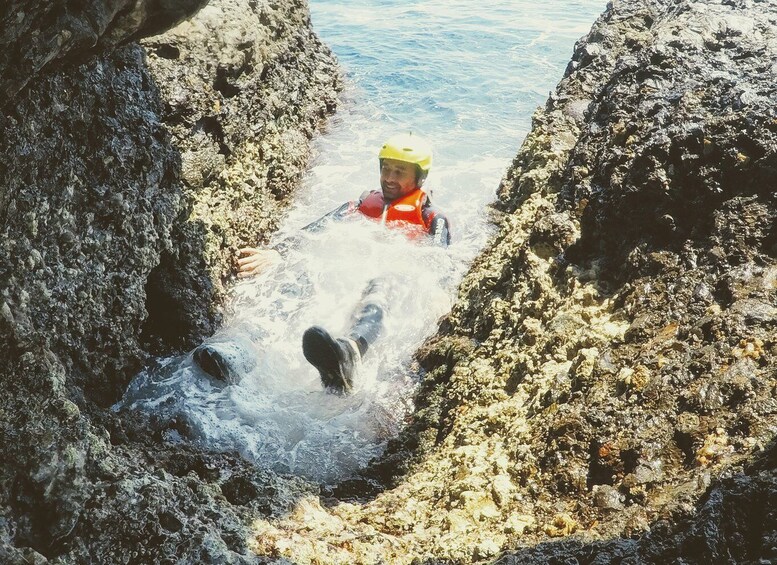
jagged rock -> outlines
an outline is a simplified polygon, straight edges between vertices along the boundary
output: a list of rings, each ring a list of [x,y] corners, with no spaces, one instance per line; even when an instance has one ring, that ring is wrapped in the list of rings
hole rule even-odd
[[[245,208],[273,201],[264,213],[279,215],[283,197],[293,190],[307,158],[307,141],[334,103],[339,80],[332,55],[312,34],[304,2],[214,1],[210,16],[220,6],[231,11],[218,30],[232,39],[213,51],[204,45],[208,27],[181,44],[189,74],[175,70],[170,48],[149,40],[145,47],[125,41],[169,27],[205,3],[200,1],[95,1],[56,3],[11,1],[0,8],[0,78],[3,100],[0,118],[0,385],[4,393],[0,406],[0,562],[125,563],[129,562],[264,563],[247,548],[248,526],[253,517],[288,511],[296,498],[311,493],[310,484],[257,471],[235,456],[209,454],[168,441],[177,431],[153,419],[108,411],[147,356],[146,344],[174,347],[165,331],[148,329],[145,341],[140,335],[149,314],[164,315],[155,284],[173,268],[182,268],[191,287],[190,308],[180,329],[188,341],[213,329],[213,291],[227,266],[221,246],[233,245],[252,228],[257,239],[276,222],[249,215],[232,225],[223,218],[207,223],[207,232],[225,231],[224,238],[185,239],[186,222],[205,192],[232,189],[244,176],[252,178],[251,194],[244,194]],[[251,30],[256,49],[239,75],[211,76],[205,66],[235,72],[241,32]],[[205,77],[206,83],[172,103],[181,86],[172,75]],[[260,131],[236,131],[248,121],[260,124]],[[237,81],[242,92],[238,97],[223,81]],[[219,103],[222,111],[204,108]],[[219,152],[228,142],[229,154]]]
[[[230,277],[237,247],[259,245],[277,228],[285,206],[303,174],[308,160],[308,142],[320,122],[335,108],[340,82],[334,60],[312,31],[305,3],[295,0],[276,8],[272,3],[241,0],[222,0],[209,4],[196,17],[166,33],[144,41],[150,72],[160,88],[164,107],[162,120],[173,136],[173,143],[181,153],[181,179],[186,206],[173,226],[172,245],[151,274],[147,287],[149,316],[144,327],[145,340],[157,351],[193,347],[218,324],[218,306],[224,299],[223,281]]]
[[[209,0],[94,0],[87,2],[49,2],[45,0],[9,0],[0,7],[0,98],[6,106],[25,85],[47,66],[53,67],[65,60],[83,60],[93,53],[116,46],[124,42],[163,31],[197,12]]]
[[[773,444],[757,468],[742,472],[743,465],[774,439],[777,428],[775,325],[777,250],[777,122],[774,114],[777,6],[760,1],[614,1],[578,46],[564,78],[544,108],[535,114],[531,131],[498,191],[502,227],[462,282],[456,305],[418,356],[426,376],[415,402],[418,410],[411,424],[352,488],[380,481],[386,490],[341,490],[342,497],[369,496],[365,503],[334,506],[328,512],[340,524],[336,535],[292,519],[273,523],[280,554],[307,564],[314,546],[325,561],[336,557],[327,547],[347,537],[363,540],[369,527],[386,533],[347,550],[352,562],[375,562],[383,551],[399,552],[398,562],[448,563],[487,558],[478,551],[485,539],[500,540],[501,550],[543,544],[503,555],[498,563],[635,562],[770,562],[774,560],[776,475]],[[473,525],[460,492],[481,493],[492,477],[506,472],[516,489]],[[413,531],[387,529],[386,513],[414,516]],[[537,527],[504,529],[501,525],[515,515],[530,515]],[[467,343],[466,354],[451,354],[452,347]],[[617,541],[584,546],[599,537]],[[547,539],[574,535],[576,541]]]
[[[58,387],[75,387],[103,405],[115,400],[129,373],[138,369],[144,354],[138,342],[138,329],[145,317],[145,287],[148,274],[158,263],[163,249],[170,246],[170,229],[180,205],[180,191],[176,181],[181,160],[158,116],[159,100],[145,65],[143,50],[135,45],[62,73],[50,75],[31,85],[0,117],[3,134],[0,145],[4,160],[0,173],[0,214],[3,219],[0,260],[6,309],[2,333],[7,337],[0,346],[4,358],[12,359],[29,350],[51,350],[68,375]]]

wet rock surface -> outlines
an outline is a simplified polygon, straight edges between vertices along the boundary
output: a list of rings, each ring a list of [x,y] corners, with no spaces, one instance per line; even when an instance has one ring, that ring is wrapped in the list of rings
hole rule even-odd
[[[777,304],[776,195],[777,135],[775,71],[777,9],[766,2],[626,2],[613,3],[577,47],[566,74],[545,107],[535,114],[533,128],[500,187],[497,207],[502,228],[462,283],[458,302],[417,356],[425,375],[412,424],[363,475],[330,491],[335,500],[306,500],[285,520],[259,522],[255,542],[258,551],[301,562],[498,563],[719,562],[773,562],[775,489],[774,438],[777,431],[775,311]]]
[[[214,300],[229,265],[221,248],[260,240],[282,211],[282,198],[295,189],[308,154],[308,140],[335,102],[339,81],[333,58],[311,32],[305,3],[257,2],[218,2],[187,25],[189,44],[175,30],[139,45],[127,40],[159,31],[192,14],[205,2],[155,2],[5,3],[0,11],[0,40],[5,48],[0,64],[4,96],[0,119],[0,384],[4,392],[0,407],[0,563],[166,563],[261,563],[248,547],[249,523],[255,516],[285,513],[309,485],[254,469],[234,456],[205,453],[180,444],[175,426],[130,414],[113,414],[109,408],[149,356],[150,348],[172,350],[214,329]],[[176,341],[151,320],[163,316],[171,301],[158,297],[159,281],[178,269],[190,303]],[[239,170],[250,170],[254,184],[228,196],[230,205],[243,220],[231,221],[220,207],[202,195],[236,185]],[[244,69],[228,77],[240,92],[220,87],[219,68],[232,72],[242,48]],[[196,216],[198,205],[222,211],[207,223]],[[173,43],[186,60],[186,69],[174,69]],[[264,224],[248,217],[247,207],[262,206]],[[186,226],[193,220],[207,227],[198,232]],[[246,128],[245,123],[261,124],[261,130]],[[298,99],[297,106],[277,102]],[[212,21],[221,18],[218,34]],[[220,143],[230,150],[219,154]]]
[[[287,1],[281,7],[244,0],[222,0],[210,4],[189,21],[164,34],[144,40],[151,75],[160,88],[164,106],[162,118],[181,154],[181,182],[186,206],[173,225],[172,247],[163,254],[159,265],[151,274],[147,287],[149,316],[144,326],[144,338],[152,351],[165,352],[171,348],[191,348],[218,327],[218,309],[205,310],[224,301],[225,283],[231,273],[237,248],[260,245],[278,227],[283,211],[306,166],[309,155],[309,140],[325,117],[335,109],[340,80],[333,58],[311,29],[307,5],[301,1]]]

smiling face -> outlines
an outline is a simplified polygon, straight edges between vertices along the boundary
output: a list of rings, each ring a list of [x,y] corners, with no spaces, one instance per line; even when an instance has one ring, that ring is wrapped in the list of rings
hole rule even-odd
[[[402,197],[408,194],[417,188],[416,166],[410,163],[393,159],[383,159],[381,164],[380,173],[380,183],[385,201],[392,201]]]

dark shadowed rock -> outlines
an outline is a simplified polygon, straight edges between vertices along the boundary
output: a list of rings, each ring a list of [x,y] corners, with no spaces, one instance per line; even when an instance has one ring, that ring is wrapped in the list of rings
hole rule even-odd
[[[47,66],[55,68],[66,59],[82,61],[87,57],[130,40],[162,32],[197,12],[209,0],[103,0],[50,2],[46,0],[7,0],[0,8],[0,95],[0,105],[7,105],[24,86]]]
[[[277,219],[257,221],[262,215],[278,215],[305,168],[308,141],[335,103],[339,80],[332,55],[311,33],[305,4],[294,2],[213,2],[229,10],[229,18],[214,18],[187,42],[118,46],[132,38],[162,30],[192,13],[205,2],[141,1],[126,2],[5,3],[0,10],[0,80],[4,105],[0,109],[0,288],[0,516],[0,563],[134,563],[260,563],[248,546],[249,524],[256,516],[287,513],[297,497],[310,493],[310,485],[253,469],[238,457],[205,453],[176,443],[187,424],[109,411],[131,377],[148,358],[147,343],[169,349],[213,331],[216,292],[228,267],[228,247],[273,228]],[[186,224],[199,206],[226,200],[241,210],[241,219],[222,214],[215,221]],[[154,320],[173,312],[179,334],[148,322],[150,311]],[[159,295],[166,276],[175,301]],[[237,185],[249,189],[241,206],[237,192],[227,193]],[[211,36],[232,38],[213,51]],[[239,39],[242,32],[253,34],[253,41]],[[170,274],[177,268],[185,274],[177,279]],[[189,301],[183,315],[174,309]]]

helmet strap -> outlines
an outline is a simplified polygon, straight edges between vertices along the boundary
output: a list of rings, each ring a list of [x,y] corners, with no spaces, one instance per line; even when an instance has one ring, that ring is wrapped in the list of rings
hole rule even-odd
[[[425,181],[427,177],[428,173],[423,171],[419,165],[416,165],[416,184],[418,188],[421,188]]]

